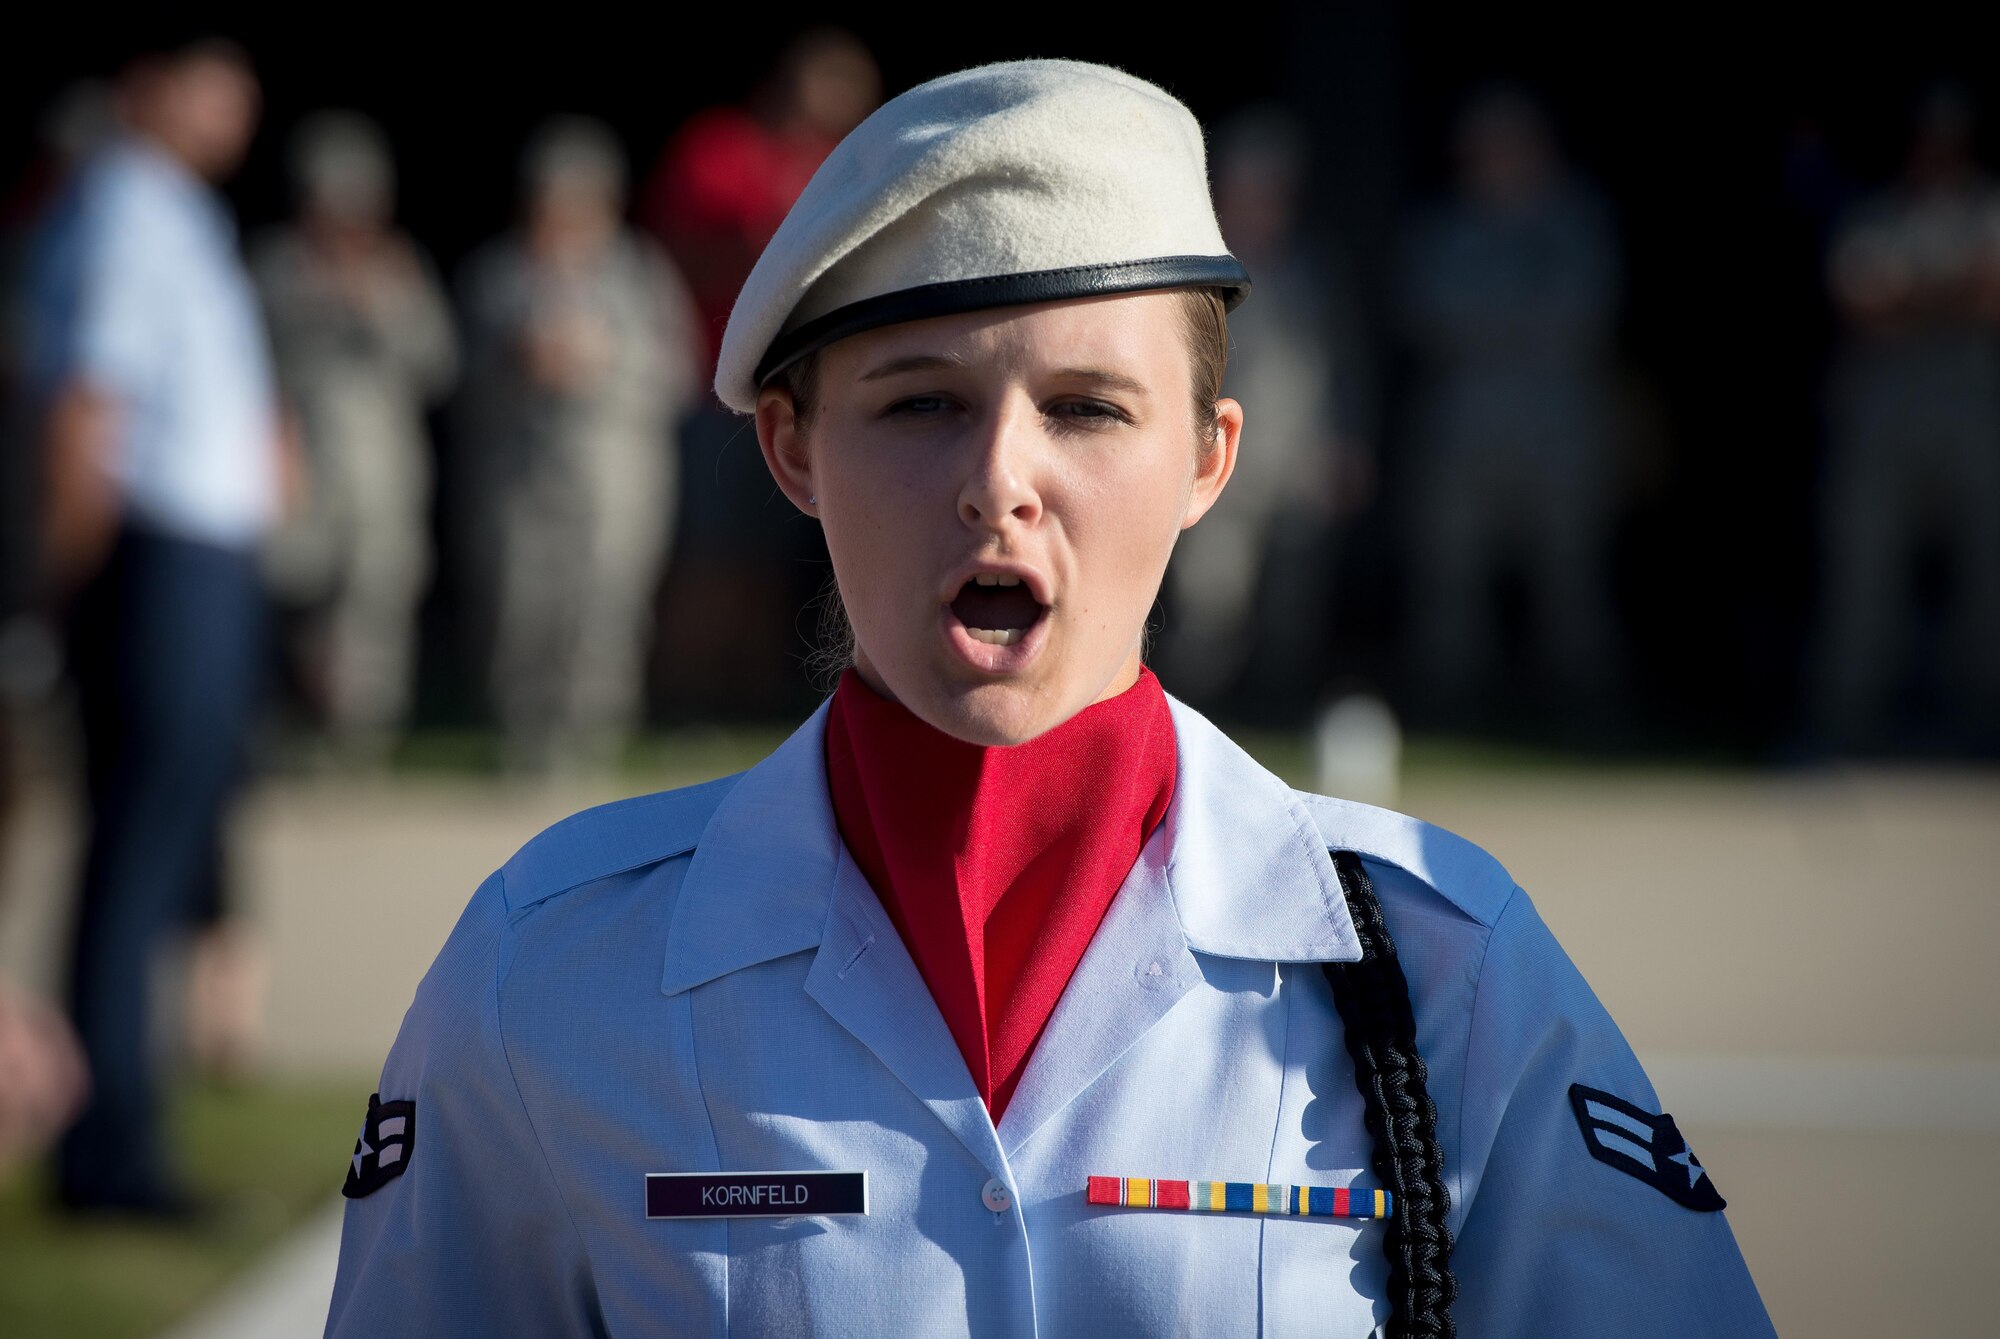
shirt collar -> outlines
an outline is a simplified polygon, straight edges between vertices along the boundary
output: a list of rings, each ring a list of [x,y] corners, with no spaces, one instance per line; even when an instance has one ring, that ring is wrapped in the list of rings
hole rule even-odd
[[[1220,957],[1277,961],[1354,961],[1361,952],[1328,848],[1307,808],[1289,787],[1196,711],[1170,697],[1181,767],[1175,799],[1163,824],[1171,844],[1167,874],[1187,942],[1196,951]]]
[[[1309,811],[1292,791],[1202,716],[1169,696],[1180,762],[1174,797],[1155,841],[1166,839],[1168,881],[1183,935],[1191,950],[1219,957],[1276,961],[1353,961],[1360,950],[1330,856]],[[845,855],[834,817],[825,775],[824,740],[828,706],[824,703],[792,736],[736,783],[705,827],[683,880],[668,935],[662,990],[674,994],[743,968],[818,946],[822,938],[836,872]]]
[[[746,772],[722,800],[702,832],[681,885],[668,933],[663,991],[672,995],[741,968],[817,946],[821,939],[835,873],[844,854],[835,823],[825,775],[824,736],[829,703],[825,703],[766,759]]]

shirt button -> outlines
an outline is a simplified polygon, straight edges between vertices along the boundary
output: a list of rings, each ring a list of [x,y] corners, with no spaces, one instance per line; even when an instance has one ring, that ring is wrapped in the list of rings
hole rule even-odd
[[[1013,1200],[1010,1192],[1003,1182],[996,1178],[987,1180],[982,1191],[982,1200],[986,1208],[996,1213],[1007,1212],[1012,1206]]]

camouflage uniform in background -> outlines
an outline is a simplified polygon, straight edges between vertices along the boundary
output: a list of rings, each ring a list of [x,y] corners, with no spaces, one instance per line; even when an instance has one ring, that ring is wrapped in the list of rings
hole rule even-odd
[[[309,472],[303,509],[273,539],[268,567],[279,599],[307,611],[298,632],[320,677],[314,691],[334,740],[352,755],[373,756],[390,741],[407,716],[413,679],[417,608],[432,568],[429,517],[433,465],[424,412],[447,391],[456,372],[456,340],[447,303],[430,268],[401,234],[386,234],[375,255],[347,270],[331,261],[303,229],[286,229],[267,238],[252,254],[252,268],[270,323],[280,385],[296,420]]]
[[[567,265],[538,260],[521,236],[497,241],[469,263],[462,296],[468,360],[458,441],[464,455],[472,562],[491,699],[502,726],[510,766],[526,770],[608,759],[638,721],[656,589],[672,534],[677,493],[675,423],[694,392],[700,349],[691,303],[671,263],[638,236],[620,231],[592,256]]]

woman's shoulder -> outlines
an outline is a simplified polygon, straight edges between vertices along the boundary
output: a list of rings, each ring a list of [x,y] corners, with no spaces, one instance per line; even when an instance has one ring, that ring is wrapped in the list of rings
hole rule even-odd
[[[556,996],[578,1003],[593,996],[562,987],[584,973],[596,980],[631,973],[658,978],[658,941],[672,912],[679,879],[671,866],[693,850],[712,813],[738,778],[732,777],[617,801],[577,812],[536,834],[478,886],[418,988],[384,1081],[400,1061],[477,1068],[481,1056],[498,1057],[501,1019],[509,1018],[507,1049],[534,1048],[549,1011],[545,1002],[527,1009],[511,1007],[524,998],[544,1002]]]
[[[1601,1035],[1614,1052],[1625,1048],[1611,1019],[1526,892],[1497,858],[1471,841],[1420,819],[1374,806],[1296,791],[1330,850],[1350,850],[1359,855],[1415,993],[1420,1015],[1429,1009],[1468,1025],[1476,1008],[1490,1014],[1531,1016],[1553,1025],[1576,1027]]]
[[[1419,1015],[1460,1043],[1469,1042],[1479,1014],[1502,1016],[1505,1031],[1519,1031],[1519,1017],[1595,1034],[1615,1053],[1625,1049],[1613,1023],[1524,890],[1497,858],[1473,842],[1422,820],[1384,808],[1296,791],[1330,850],[1357,853],[1409,979]]]
[[[710,818],[742,774],[736,774],[702,783],[618,800],[579,811],[536,834],[505,862],[498,873],[507,912],[511,916],[594,883],[692,853]]]
[[[729,776],[699,784],[621,799],[577,812],[538,832],[493,872],[475,893],[431,970],[436,977],[453,958],[476,957],[486,961],[491,1006],[504,1009],[509,998],[536,993],[565,974],[587,971],[594,975],[628,969],[657,977],[659,962],[625,961],[624,950],[662,937],[673,916],[687,864],[713,814],[740,777]],[[457,991],[444,992],[457,1004]]]
[[[1517,883],[1498,859],[1470,840],[1420,819],[1381,807],[1295,789],[1329,850],[1351,850],[1377,871],[1388,870],[1391,877],[1371,879],[1385,903],[1434,900],[1490,931],[1497,925],[1512,900],[1521,894]]]

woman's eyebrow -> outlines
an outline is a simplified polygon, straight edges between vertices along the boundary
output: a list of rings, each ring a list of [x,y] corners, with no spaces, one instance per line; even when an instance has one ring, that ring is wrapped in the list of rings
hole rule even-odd
[[[1145,384],[1127,375],[1105,369],[1084,367],[1058,369],[1052,374],[1054,378],[1068,382],[1083,382],[1105,390],[1112,390],[1141,395],[1148,393]]]
[[[873,381],[904,373],[958,369],[965,365],[962,359],[945,355],[916,355],[888,361],[863,374],[861,381]]]

